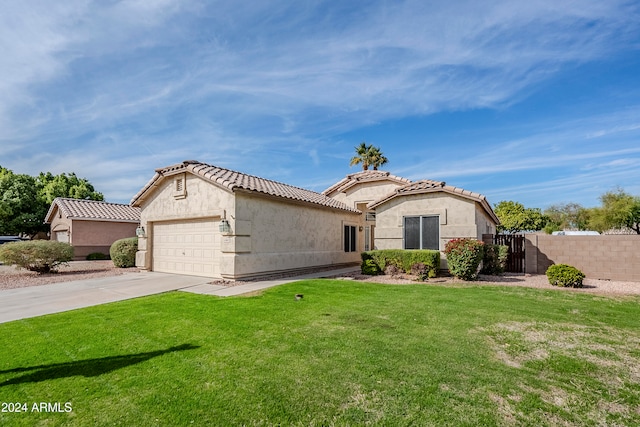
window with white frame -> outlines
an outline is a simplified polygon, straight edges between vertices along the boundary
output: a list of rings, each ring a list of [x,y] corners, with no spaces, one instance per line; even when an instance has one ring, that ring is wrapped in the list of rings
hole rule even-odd
[[[439,216],[434,215],[428,216],[408,216],[404,218],[404,249],[428,249],[439,250]]]
[[[357,239],[357,233],[356,226],[350,225],[344,225],[343,237],[344,243],[344,252],[356,252],[357,247],[356,243]]]

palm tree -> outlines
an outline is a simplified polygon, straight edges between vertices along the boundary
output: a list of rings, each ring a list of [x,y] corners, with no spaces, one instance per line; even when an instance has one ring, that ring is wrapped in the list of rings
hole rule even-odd
[[[381,166],[388,163],[388,159],[384,156],[379,147],[375,147],[372,145],[368,145],[364,141],[360,145],[355,147],[356,152],[356,156],[353,157],[350,162],[350,166],[362,163],[363,170],[368,170],[369,166],[373,166],[373,170],[377,170]]]
[[[384,156],[379,147],[370,147],[369,154],[369,162],[372,167],[373,165],[373,170],[378,170],[378,167],[382,166],[387,163],[388,163],[388,159]]]
[[[350,166],[356,165],[362,163],[363,170],[368,170],[370,162],[369,157],[369,153],[373,145],[368,145],[363,141],[360,145],[355,147],[356,153],[357,155],[352,158],[350,162]]]

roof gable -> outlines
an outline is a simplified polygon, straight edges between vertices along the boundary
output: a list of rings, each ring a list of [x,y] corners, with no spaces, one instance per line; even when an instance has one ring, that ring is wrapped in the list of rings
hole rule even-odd
[[[399,185],[405,185],[411,183],[411,181],[407,179],[393,175],[388,172],[375,170],[367,170],[356,173],[347,175],[346,177],[322,192],[322,194],[330,196],[341,192],[345,192],[349,189],[359,184],[385,181],[395,183]]]
[[[135,195],[131,202],[134,206],[138,205],[159,181],[165,177],[184,172],[188,172],[201,178],[227,191],[232,192],[240,191],[261,194],[287,200],[305,203],[324,207],[357,213],[361,212],[352,208],[341,202],[319,193],[271,180],[195,161],[184,161],[184,162],[157,170],[154,176],[140,192]]]
[[[402,197],[408,195],[442,192],[459,196],[463,198],[471,200],[480,204],[489,216],[497,223],[499,223],[497,216],[483,195],[456,187],[447,185],[444,181],[420,180],[398,188],[384,197],[368,205],[369,208],[373,209],[389,201],[398,197]]]
[[[140,222],[140,209],[129,205],[90,200],[66,198],[56,198],[52,203],[45,218],[45,223],[52,223],[55,213],[58,209],[61,214],[70,219],[79,220],[93,220],[104,221],[127,222]]]

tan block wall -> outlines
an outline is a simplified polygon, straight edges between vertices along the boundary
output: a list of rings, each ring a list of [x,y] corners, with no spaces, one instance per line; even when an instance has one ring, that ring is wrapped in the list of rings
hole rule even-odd
[[[640,281],[640,235],[567,236],[538,235],[526,235],[526,241],[525,251],[526,257],[526,272],[536,274],[544,274],[549,266],[553,264],[568,264],[580,269],[588,278],[627,281]]]

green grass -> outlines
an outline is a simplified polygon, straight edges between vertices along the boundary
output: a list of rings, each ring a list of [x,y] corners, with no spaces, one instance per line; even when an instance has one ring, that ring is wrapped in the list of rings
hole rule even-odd
[[[254,297],[219,298],[176,292],[0,325],[0,402],[27,403],[27,413],[0,413],[0,426],[125,425],[129,426],[236,425],[259,426],[288,425],[416,425],[486,426],[497,425],[640,425],[640,298],[615,299],[564,291],[498,287],[391,286],[332,280],[310,280],[281,286]],[[33,404],[42,402],[60,405],[61,412],[33,412]],[[299,302],[294,299],[296,293],[305,294]],[[64,412],[67,401],[72,411]]]

